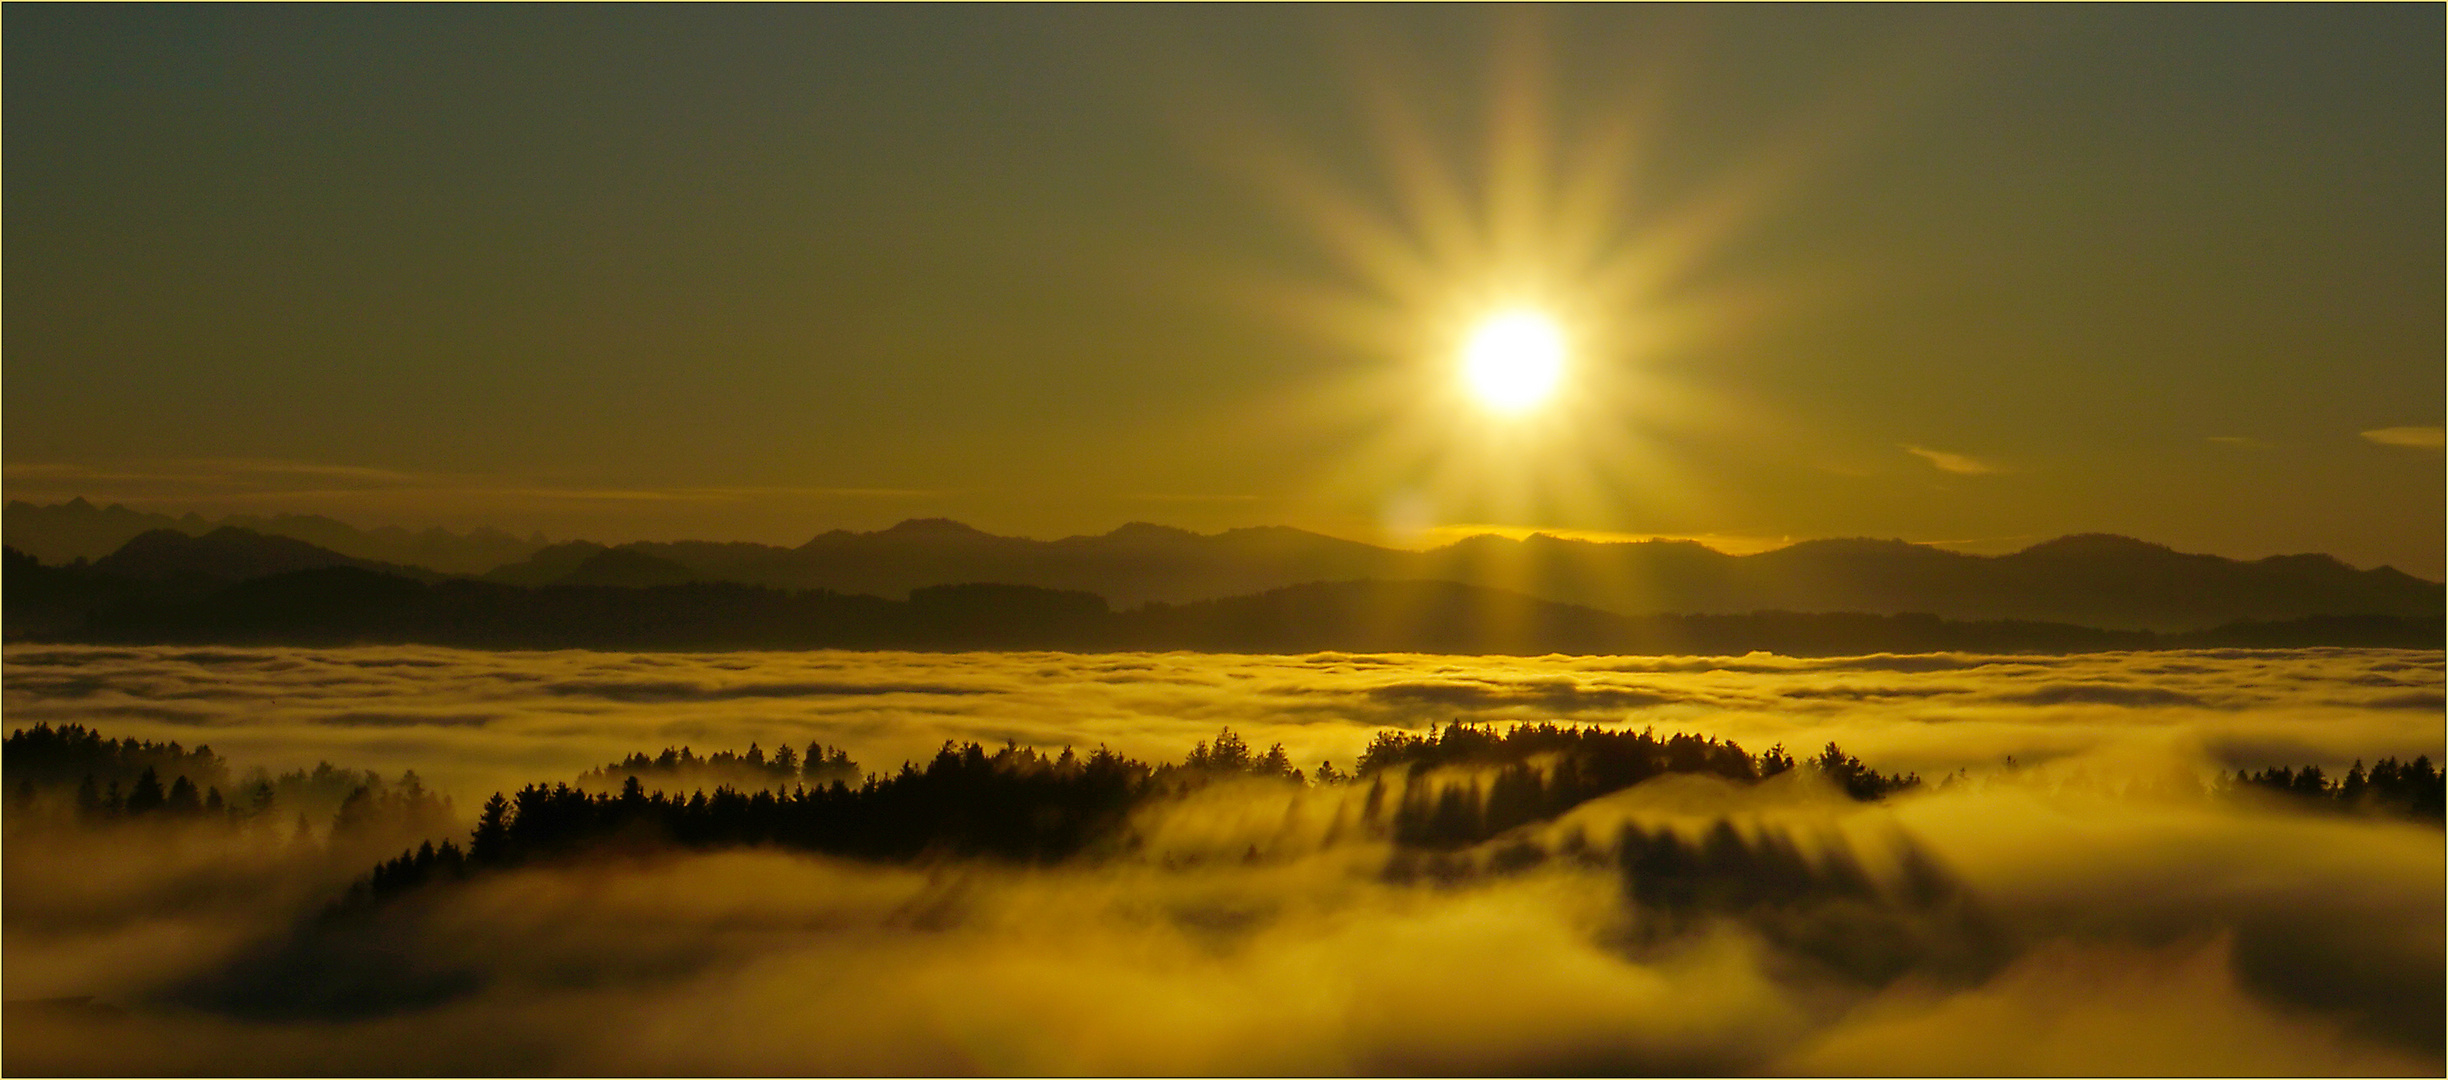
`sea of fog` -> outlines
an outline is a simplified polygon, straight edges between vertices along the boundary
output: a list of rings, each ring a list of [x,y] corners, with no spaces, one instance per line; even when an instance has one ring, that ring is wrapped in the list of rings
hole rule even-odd
[[[634,752],[689,745],[696,753],[817,742],[846,749],[870,772],[928,758],[947,740],[1088,750],[1100,744],[1147,761],[1173,759],[1227,725],[1259,748],[1280,742],[1304,770],[1328,759],[1348,770],[1377,729],[1449,723],[1553,720],[1686,731],[1805,754],[1833,740],[1874,767],[1928,776],[2057,761],[2146,758],[2216,768],[2319,765],[2336,774],[2356,759],[2443,754],[2441,654],[2359,650],[2152,652],[2062,656],[1886,655],[1834,659],[1454,656],[815,652],[645,653],[467,651],[420,647],[310,649],[10,647],[0,691],[11,727],[79,722],[114,735],[209,745],[241,766],[310,767],[319,761],[392,773],[409,768],[463,802],[528,782],[564,780]]]
[[[367,934],[360,956],[431,984],[417,995],[267,1011],[193,989],[235,969],[306,979],[290,935],[329,902],[334,880],[234,842],[99,834],[10,844],[4,926],[9,1000],[91,995],[111,1008],[10,1014],[9,1072],[1334,1073],[1353,1072],[2432,1073],[2442,1069],[2443,843],[2437,824],[2302,811],[2203,791],[2217,771],[2444,754],[2440,652],[2324,650],[1814,659],[1344,655],[470,652],[428,648],[292,649],[17,647],[7,649],[0,689],[11,729],[46,722],[213,748],[236,767],[413,769],[467,814],[492,791],[564,780],[637,751],[828,745],[886,773],[957,740],[1173,759],[1223,729],[1347,771],[1379,729],[1544,719],[1688,732],[1807,754],[1832,741],[1881,771],[1919,773],[1923,789],[1869,805],[1797,781],[1744,787],[1671,776],[1605,797],[1509,844],[1633,829],[1733,830],[1860,862],[1877,887],[1860,895],[1669,917],[1632,902],[1624,866],[1560,857],[1504,874],[1396,875],[1388,841],[1335,835],[1359,789],[1232,782],[1144,811],[1138,856],[1032,867],[963,860],[884,865],[761,849],[522,869],[443,889]]]

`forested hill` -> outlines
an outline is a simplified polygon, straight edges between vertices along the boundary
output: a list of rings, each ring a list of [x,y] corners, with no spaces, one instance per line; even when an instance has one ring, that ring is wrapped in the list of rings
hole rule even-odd
[[[1236,652],[1391,651],[1469,654],[1739,654],[1755,651],[1813,655],[1960,650],[2068,652],[2149,648],[2348,646],[2440,648],[2443,621],[2380,615],[2319,617],[2179,633],[2101,629],[2027,621],[1958,621],[1934,616],[1771,612],[1633,617],[1447,581],[1354,581],[1298,585],[1241,597],[1116,611],[1095,594],[998,583],[919,588],[905,600],[818,590],[791,591],[732,583],[518,586],[462,579],[423,581],[353,565],[320,566],[242,581],[197,599],[151,597],[86,568],[48,568],[11,552],[6,597],[12,638],[71,642],[308,645],[415,643],[477,648],[736,649],[747,648],[1169,650]]]

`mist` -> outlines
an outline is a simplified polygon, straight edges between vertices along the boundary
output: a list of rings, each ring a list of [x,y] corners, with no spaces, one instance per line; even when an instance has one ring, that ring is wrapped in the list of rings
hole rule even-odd
[[[1462,721],[1564,720],[1684,731],[1805,752],[1833,739],[1882,768],[1936,775],[2092,754],[2161,756],[2232,768],[2313,763],[2340,772],[2355,758],[2442,756],[2442,662],[2438,652],[2350,649],[2118,653],[2061,656],[1944,654],[1799,660],[1762,654],[1739,658],[1501,657],[1330,653],[1307,655],[791,652],[720,653],[482,652],[416,647],[328,649],[11,647],[0,697],[14,725],[78,721],[122,735],[211,746],[240,763],[292,769],[325,760],[394,774],[410,767],[465,808],[524,782],[564,780],[632,752],[687,745],[700,751],[821,741],[880,771],[931,755],[946,740],[1112,749],[1148,760],[1174,759],[1227,724],[1260,747],[1279,742],[1302,769],[1329,759],[1348,769],[1377,729]]]
[[[11,1011],[6,1068],[21,1073],[1827,1073],[2437,1073],[2442,1066],[2443,856],[2437,823],[2322,813],[2205,786],[2221,770],[2441,755],[2439,654],[2381,651],[1679,659],[1001,654],[486,654],[433,649],[13,649],[5,693],[13,727],[46,721],[213,748],[238,766],[415,769],[468,816],[488,794],[680,743],[705,751],[821,741],[884,773],[954,740],[1113,750],[1171,761],[1222,729],[1348,770],[1377,731],[1462,721],[1554,720],[1693,733],[1808,752],[1831,740],[1880,769],[1919,772],[1920,788],[1863,803],[1802,772],[1750,785],[1666,775],[1477,844],[1419,851],[1362,827],[1370,785],[1227,779],[1137,808],[1120,845],[1039,865],[944,855],[884,864],[767,848],[647,851],[521,867],[333,915],[333,899],[399,836],[341,851],[328,836],[180,833],[130,824],[7,845],[7,998],[95,1000]],[[1776,895],[1711,891],[1711,866],[1788,866]],[[1468,769],[1383,775],[1391,789],[1472,782]],[[1660,858],[1698,874],[1693,891],[1659,891]]]

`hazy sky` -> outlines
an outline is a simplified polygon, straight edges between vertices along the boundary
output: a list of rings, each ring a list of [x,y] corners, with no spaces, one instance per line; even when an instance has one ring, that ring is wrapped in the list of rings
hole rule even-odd
[[[691,536],[796,543],[823,529],[949,515],[992,530],[1050,537],[1145,519],[1203,529],[1276,522],[1376,540],[1469,523],[1727,538],[1885,535],[2002,551],[2064,532],[2111,531],[2238,557],[2313,550],[2438,577],[2443,569],[2444,141],[2441,7],[1516,8],[11,7],[5,46],[5,461],[11,498],[93,497],[162,510],[326,512],[360,524],[489,524],[606,539]],[[1551,311],[1571,346],[1558,400],[1506,422],[1458,398],[1454,357],[1474,318],[1511,305]]]

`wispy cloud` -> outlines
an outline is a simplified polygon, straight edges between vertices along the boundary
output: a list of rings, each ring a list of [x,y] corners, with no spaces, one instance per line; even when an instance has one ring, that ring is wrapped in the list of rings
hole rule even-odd
[[[1909,444],[1899,444],[1901,448],[1928,461],[1939,470],[1962,475],[1980,475],[1997,473],[2003,471],[2000,467],[1964,454],[1931,449]]]
[[[948,492],[922,489],[843,487],[680,487],[669,488],[559,487],[539,486],[510,488],[472,487],[457,489],[472,495],[492,495],[539,499],[654,502],[744,502],[771,497],[896,499],[937,497]]]
[[[2360,433],[2363,438],[2378,444],[2411,448],[2437,450],[2443,447],[2443,427],[2435,426],[2404,426],[2365,430]]]
[[[1242,503],[1262,501],[1262,496],[1251,494],[1146,493],[1133,493],[1126,498],[1137,501],[1168,503]]]
[[[949,493],[941,490],[875,487],[713,485],[664,487],[552,482],[526,477],[413,471],[274,459],[205,458],[113,463],[105,466],[57,462],[9,462],[3,470],[10,487],[37,494],[81,494],[170,504],[306,498],[335,498],[381,493],[524,500],[687,503],[744,502],[774,498],[927,499]]]

